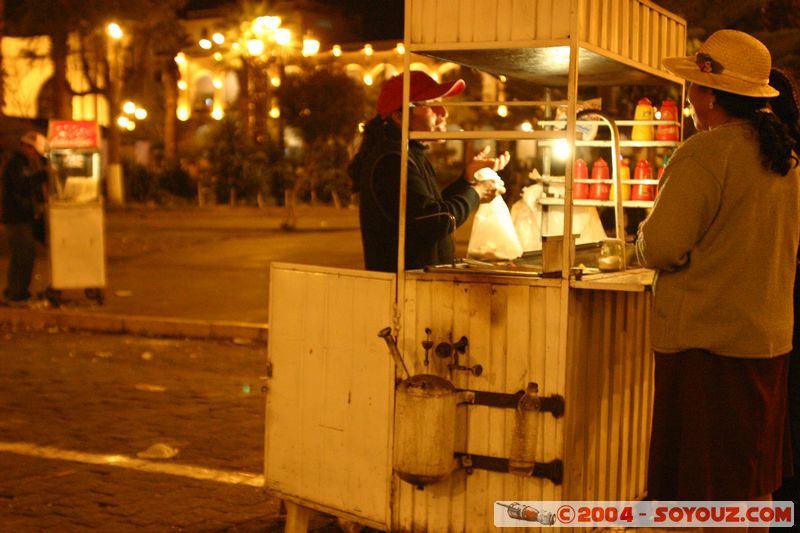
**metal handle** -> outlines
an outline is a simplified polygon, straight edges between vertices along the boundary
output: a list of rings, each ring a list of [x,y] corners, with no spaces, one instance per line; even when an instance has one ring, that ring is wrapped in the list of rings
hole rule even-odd
[[[406,378],[411,377],[399,350],[395,338],[391,335],[392,330],[391,327],[386,327],[379,332],[378,336],[384,339],[389,349],[391,355],[399,372],[404,373]]]
[[[613,185],[616,191],[614,205],[616,238],[621,239],[624,248],[625,238],[625,230],[621,182],[619,170],[621,152],[619,138],[620,137],[618,128],[614,119],[600,110],[586,109],[576,113],[576,122],[581,116],[591,115],[595,115],[604,121],[608,126],[610,130],[612,147],[611,152],[611,170]],[[623,271],[627,269],[627,263],[624,252],[621,259]]]

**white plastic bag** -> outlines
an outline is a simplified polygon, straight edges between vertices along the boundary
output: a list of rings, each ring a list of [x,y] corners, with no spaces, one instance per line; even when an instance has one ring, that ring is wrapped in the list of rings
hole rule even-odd
[[[521,256],[523,251],[515,230],[508,207],[502,197],[498,195],[491,202],[480,205],[474,217],[471,234],[468,246],[468,256],[479,259],[514,259]],[[486,167],[475,172],[474,177],[477,181],[494,180],[500,195],[505,191],[504,183],[498,174],[490,168]]]
[[[474,219],[468,247],[468,256],[479,259],[501,259],[506,260],[518,258],[522,255],[523,250],[514,228],[509,210],[502,197],[498,196],[488,203],[481,204],[476,213]]]
[[[510,212],[515,230],[524,251],[531,251],[542,249],[541,238],[541,208],[538,203],[538,198],[542,197],[543,187],[540,183],[536,183],[524,188],[520,199],[512,205]]]

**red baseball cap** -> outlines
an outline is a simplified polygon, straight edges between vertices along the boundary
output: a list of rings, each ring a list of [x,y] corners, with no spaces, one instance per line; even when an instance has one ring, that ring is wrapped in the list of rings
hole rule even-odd
[[[421,71],[410,71],[410,102],[421,102],[449,96],[454,96],[462,92],[465,87],[465,82],[461,79],[448,82],[438,83],[429,75]],[[384,119],[388,118],[392,113],[401,109],[403,100],[403,74],[400,74],[384,82],[377,103],[377,112]]]

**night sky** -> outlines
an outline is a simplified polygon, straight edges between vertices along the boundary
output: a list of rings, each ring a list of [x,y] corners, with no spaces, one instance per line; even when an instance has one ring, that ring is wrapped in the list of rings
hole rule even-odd
[[[403,12],[404,4],[403,0],[323,0],[322,3],[332,5],[341,5],[345,10],[345,14],[362,14],[364,23],[362,36],[363,40],[377,40],[388,39],[403,40]]]
[[[317,0],[320,4],[332,6],[341,6],[346,16],[361,16],[363,21],[361,38],[366,41],[373,40],[403,40],[403,24],[404,0]],[[189,0],[187,7],[191,9],[209,8],[221,5],[235,4],[237,0]]]

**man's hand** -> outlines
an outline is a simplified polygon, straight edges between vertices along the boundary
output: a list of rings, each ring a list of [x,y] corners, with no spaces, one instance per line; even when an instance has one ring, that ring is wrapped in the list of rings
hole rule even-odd
[[[477,181],[471,186],[479,195],[481,204],[490,202],[502,192],[498,188],[498,184],[493,180]]]
[[[468,181],[474,183],[474,175],[480,168],[488,167],[497,172],[503,169],[508,163],[510,159],[510,155],[508,151],[506,151],[494,158],[488,157],[490,152],[490,146],[486,146],[467,164],[465,174]]]

